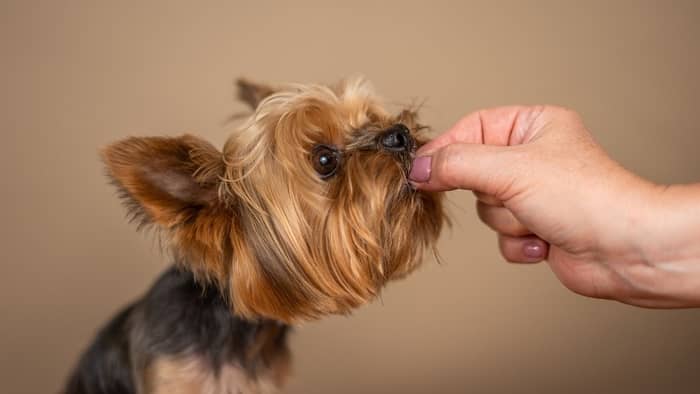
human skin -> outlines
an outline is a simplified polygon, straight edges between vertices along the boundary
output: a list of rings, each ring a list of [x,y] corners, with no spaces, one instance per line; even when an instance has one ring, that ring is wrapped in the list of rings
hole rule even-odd
[[[547,106],[514,106],[482,110],[466,116],[446,132],[418,150],[410,177],[416,189],[439,191],[462,189],[472,190],[477,198],[477,212],[483,222],[497,232],[500,251],[506,260],[515,263],[534,263],[546,260],[554,274],[570,290],[586,296],[611,299],[638,306],[659,308],[700,307],[700,184],[680,185],[659,185],[636,176],[609,157],[592,136],[576,113],[563,108]]]

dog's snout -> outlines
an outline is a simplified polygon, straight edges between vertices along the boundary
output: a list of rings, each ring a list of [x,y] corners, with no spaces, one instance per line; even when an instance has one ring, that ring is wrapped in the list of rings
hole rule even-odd
[[[409,128],[402,124],[396,124],[387,130],[383,135],[381,139],[381,143],[384,148],[388,150],[398,152],[411,150],[413,145],[413,139],[411,138]]]

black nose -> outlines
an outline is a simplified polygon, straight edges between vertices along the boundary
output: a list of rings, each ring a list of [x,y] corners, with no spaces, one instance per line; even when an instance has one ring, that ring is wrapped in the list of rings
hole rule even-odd
[[[398,152],[405,151],[409,151],[412,149],[413,141],[408,128],[402,124],[397,124],[386,130],[381,139],[381,143],[384,148],[388,150]]]

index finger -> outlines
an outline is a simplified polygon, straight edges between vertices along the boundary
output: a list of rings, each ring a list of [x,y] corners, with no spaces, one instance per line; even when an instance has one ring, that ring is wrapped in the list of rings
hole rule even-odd
[[[545,109],[541,106],[506,106],[476,111],[466,116],[460,120],[446,132],[429,142],[418,150],[417,154],[420,156],[427,155],[447,145],[454,143],[462,143],[496,145],[514,145],[523,143],[527,135],[527,131],[537,116]]]

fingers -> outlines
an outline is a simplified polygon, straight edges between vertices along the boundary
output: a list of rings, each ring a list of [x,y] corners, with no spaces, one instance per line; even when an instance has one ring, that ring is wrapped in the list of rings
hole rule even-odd
[[[539,262],[547,257],[548,249],[548,244],[544,241],[531,233],[509,210],[501,205],[492,205],[485,202],[482,198],[486,200],[494,201],[494,197],[477,193],[479,199],[477,202],[477,212],[479,217],[485,224],[498,233],[498,240],[501,253],[507,261],[515,263],[534,263]],[[496,204],[501,202],[495,200]]]
[[[526,106],[507,106],[478,111],[465,116],[447,131],[422,147],[418,152],[419,156],[429,155],[445,146],[455,143],[498,145],[514,145],[526,142],[522,139],[527,135],[526,130],[531,128],[534,121],[545,108],[541,106],[530,107]]]
[[[476,196],[477,200],[489,205],[496,206],[503,206],[503,202],[494,196],[479,192],[480,191],[473,191],[473,194]]]
[[[416,187],[424,190],[443,191],[458,189],[478,190],[488,194],[497,194],[507,182],[513,179],[512,166],[519,160],[510,160],[513,156],[507,156],[508,149],[503,146],[523,144],[532,138],[538,131],[542,122],[537,122],[541,114],[545,111],[545,107],[510,106],[479,111],[466,116],[445,133],[422,147],[417,153],[418,157],[414,161],[409,177]]]
[[[514,237],[502,234],[498,234],[498,238],[499,248],[502,255],[507,261],[514,263],[537,263],[547,258],[549,247],[547,243],[536,236],[532,235],[520,237]]]
[[[509,236],[516,237],[520,237],[531,234],[531,232],[515,218],[511,211],[504,207],[489,205],[481,201],[477,201],[477,212],[479,217],[485,224],[498,233]]]
[[[503,192],[516,178],[518,168],[522,166],[522,161],[513,149],[489,145],[484,145],[460,143],[453,143],[433,152],[431,156],[423,156],[414,160],[409,178],[417,188],[425,190],[444,191],[459,189],[477,190],[486,194],[497,195]]]

